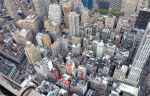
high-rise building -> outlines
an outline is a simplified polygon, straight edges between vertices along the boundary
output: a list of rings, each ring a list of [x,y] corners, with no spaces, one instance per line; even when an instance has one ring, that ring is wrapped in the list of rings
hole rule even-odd
[[[144,8],[148,8],[149,10],[150,6],[150,0],[144,0]]]
[[[79,24],[79,14],[78,14],[75,12],[71,12],[69,15],[69,32],[71,32],[71,35],[73,36],[77,36],[81,33],[78,32],[80,31],[79,28],[80,27]]]
[[[72,5],[71,2],[66,2],[65,4],[64,2],[62,9],[63,9],[64,19],[65,27],[68,28],[69,28],[68,16],[72,9]]]
[[[97,46],[96,52],[96,56],[102,58],[104,54],[105,46],[103,41],[102,41],[98,43]]]
[[[77,74],[79,79],[81,80],[85,80],[86,79],[86,75],[87,71],[85,67],[83,66],[79,66],[78,69],[78,73]]]
[[[109,0],[99,0],[98,5],[99,8],[102,9],[109,9],[110,5],[110,4]]]
[[[128,76],[128,79],[129,83],[136,85],[138,84],[140,79],[142,70],[146,62],[147,61],[150,54],[150,23],[149,23],[146,30],[142,40],[136,54],[134,58],[133,63],[131,67],[130,72]]]
[[[42,39],[43,44],[45,48],[50,48],[51,46],[51,40],[48,34],[43,34]]]
[[[73,0],[73,10],[78,13],[80,13],[81,9],[82,7],[83,9],[83,4],[81,0]]]
[[[3,3],[4,5],[4,0],[0,0],[0,12],[2,12],[2,10],[4,7]]]
[[[144,0],[138,0],[138,3],[136,9],[136,13],[140,13],[138,12],[143,9],[145,6],[144,2],[146,1]]]
[[[140,29],[144,29],[145,30],[147,25],[150,20],[150,10],[146,9],[142,9],[144,10],[140,10],[139,14],[135,23],[135,28]]]
[[[63,4],[63,11],[64,15],[68,15],[69,13],[70,11],[71,13],[72,7],[71,2],[67,2]]]
[[[113,10],[117,10],[118,12],[121,8],[122,0],[111,0],[111,9]]]
[[[25,53],[27,57],[28,61],[30,64],[34,64],[41,61],[42,60],[40,52],[32,43],[28,41],[25,48]]]
[[[81,24],[83,24],[88,23],[90,18],[89,13],[89,11],[88,10],[84,10],[81,15]]]
[[[57,4],[50,4],[49,6],[49,10],[48,15],[49,21],[54,23],[59,24],[61,23],[61,7]]]
[[[142,0],[122,0],[122,13],[123,11],[125,15],[128,16],[132,15],[133,14],[140,9]]]
[[[4,3],[6,7],[8,14],[13,18],[17,18],[17,8],[14,0],[4,0]]]
[[[109,12],[110,5],[110,1],[108,0],[99,0],[98,3],[98,9],[99,7],[98,11],[102,14],[108,14]]]
[[[148,8],[150,8],[150,1],[148,0],[147,0],[148,2]]]
[[[108,28],[113,29],[113,28],[115,24],[116,17],[114,16],[112,17],[106,17],[105,20],[105,27]]]
[[[128,69],[128,66],[124,65],[122,66],[118,69],[117,67],[114,72],[113,78],[116,80],[124,81],[125,80]]]
[[[83,4],[86,8],[91,9],[93,8],[93,0],[82,0]]]
[[[131,31],[131,30],[134,26],[135,23],[134,23],[136,20],[135,21],[136,17],[132,16],[120,16],[120,17],[117,24],[116,29],[117,32],[127,31]]]
[[[50,2],[46,2],[50,0],[33,0],[33,4],[37,15],[40,16],[48,16],[48,9]]]

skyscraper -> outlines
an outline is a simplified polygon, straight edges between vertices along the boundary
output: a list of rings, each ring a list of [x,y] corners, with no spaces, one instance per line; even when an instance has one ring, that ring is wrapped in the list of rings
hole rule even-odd
[[[117,10],[118,12],[121,8],[122,0],[111,0],[111,9],[113,10]]]
[[[4,4],[4,0],[0,0],[0,12],[2,12],[2,10],[4,7],[3,2]]]
[[[129,16],[133,14],[140,9],[141,5],[141,3],[144,1],[142,0],[122,0],[122,13],[123,11],[125,15]]]
[[[37,15],[40,16],[48,16],[48,9],[50,2],[50,0],[34,0],[32,1]]]
[[[59,24],[61,23],[61,7],[57,4],[50,4],[49,6],[49,10],[48,15],[49,21],[54,23]]]
[[[25,48],[25,53],[27,57],[28,61],[30,64],[34,64],[41,61],[42,60],[41,55],[39,49],[36,48],[32,43],[28,41]]]
[[[144,8],[150,8],[150,0],[144,0]]]
[[[110,4],[109,0],[99,0],[98,5],[99,8],[102,9],[109,9],[110,5]]]
[[[142,9],[144,10],[140,10],[140,11],[135,24],[135,28],[140,29],[144,29],[145,30],[147,25],[150,20],[150,10],[148,9]]]
[[[150,54],[150,23],[149,23],[146,30],[140,45],[134,58],[132,66],[130,72],[128,76],[129,83],[136,85],[138,84],[140,79],[142,70],[146,62],[147,61]]]
[[[82,0],[83,4],[86,8],[91,9],[93,8],[93,0]]]
[[[140,10],[144,8],[145,4],[144,5],[145,0],[138,0],[138,2],[136,8],[136,13],[139,13]]]
[[[79,14],[78,14],[75,12],[71,12],[69,15],[69,32],[71,32],[71,35],[74,36],[78,36],[80,34],[79,31],[79,26],[80,28],[79,23]]]
[[[73,5],[73,10],[78,13],[80,13],[82,8],[83,8],[83,4],[81,0],[72,0],[73,2],[72,1]]]
[[[100,42],[98,42],[96,50],[96,56],[102,58],[104,54],[105,48],[104,42],[102,41]]]
[[[17,18],[17,8],[14,0],[4,0],[4,3],[6,7],[8,14],[13,18]]]

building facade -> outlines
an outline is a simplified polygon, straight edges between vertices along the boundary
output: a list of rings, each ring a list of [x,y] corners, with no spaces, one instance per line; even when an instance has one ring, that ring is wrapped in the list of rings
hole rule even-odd
[[[117,10],[117,11],[121,10],[122,0],[111,0],[111,9],[113,10]]]
[[[79,14],[78,14],[75,12],[71,12],[69,15],[69,32],[71,32],[71,35],[74,36],[78,36],[79,34],[79,26],[80,28],[79,23]]]
[[[6,7],[8,14],[13,18],[17,18],[17,7],[14,0],[4,0],[4,3]]]
[[[142,9],[144,10],[140,10],[139,14],[135,23],[135,28],[140,29],[141,29],[145,30],[148,23],[150,19],[150,10],[148,9]]]
[[[125,15],[128,16],[129,16],[135,13],[136,12],[139,0],[122,0],[122,9],[121,7],[122,13],[123,11]]]
[[[150,23],[149,23],[146,30],[140,45],[134,58],[133,63],[131,67],[130,73],[129,73],[128,77],[129,83],[136,85],[138,84],[141,76],[142,70],[146,62],[147,61],[150,54]]]
[[[40,16],[48,16],[48,11],[49,3],[51,2],[46,2],[46,0],[42,1],[44,0],[34,0],[32,1],[37,15]],[[48,1],[49,0],[47,0],[47,1]]]

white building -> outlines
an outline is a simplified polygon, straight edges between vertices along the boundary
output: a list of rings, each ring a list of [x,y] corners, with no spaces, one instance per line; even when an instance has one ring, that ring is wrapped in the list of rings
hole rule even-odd
[[[112,17],[106,17],[105,20],[105,27],[108,28],[113,29],[113,27],[115,23],[116,17],[114,16]]]
[[[139,96],[139,88],[134,87],[130,85],[128,85],[124,83],[118,83],[116,86],[116,83],[113,83],[113,87],[115,87],[115,90],[112,90],[110,95],[108,96]],[[119,95],[121,93],[124,95]]]
[[[136,85],[138,84],[140,79],[142,70],[146,62],[147,61],[150,54],[150,23],[149,23],[146,30],[140,45],[135,56],[132,66],[130,72],[128,76],[129,83]]]
[[[61,14],[61,7],[57,4],[50,4],[49,7],[48,17],[50,22],[53,23],[60,24],[61,22],[61,17],[62,19]]]
[[[69,32],[70,32],[72,36],[78,36],[80,34],[79,30],[80,32],[79,27],[80,27],[79,24],[80,24],[79,21],[79,14],[78,14],[75,12],[70,12],[69,17]]]
[[[103,57],[105,49],[105,46],[103,41],[102,41],[98,43],[97,46],[96,52],[96,56],[101,58],[102,57]]]

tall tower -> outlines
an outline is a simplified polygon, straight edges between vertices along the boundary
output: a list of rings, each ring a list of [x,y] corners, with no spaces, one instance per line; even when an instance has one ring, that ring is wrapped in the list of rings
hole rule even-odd
[[[122,0],[111,0],[111,9],[114,10],[120,11],[121,9]]]
[[[140,29],[141,29],[145,30],[148,23],[150,19],[150,10],[148,9],[142,9],[144,10],[140,10],[139,13],[139,14],[136,20],[135,24],[135,28]]]
[[[0,0],[0,11],[1,13],[4,6],[3,4],[4,2],[4,0]]]
[[[83,4],[86,8],[91,9],[93,8],[93,0],[82,0]]]
[[[99,42],[98,41],[96,52],[96,56],[102,58],[104,54],[104,52],[105,46],[103,41]]]
[[[133,14],[139,10],[141,9],[139,8],[141,8],[143,4],[143,0],[122,0],[122,10],[126,16],[129,16]]]
[[[29,63],[32,64],[36,64],[36,63],[41,61],[42,59],[41,54],[39,49],[34,46],[31,42],[27,41],[27,43],[25,47],[25,53]]]
[[[36,13],[38,16],[48,16],[48,10],[50,2],[50,0],[32,0]]]
[[[135,56],[133,63],[131,67],[130,73],[129,73],[128,77],[129,83],[136,85],[138,84],[140,79],[142,70],[146,62],[147,61],[150,54],[150,22],[147,27],[144,35],[140,45]]]
[[[5,5],[9,15],[13,18],[17,18],[17,8],[14,0],[4,0],[4,3]]]
[[[62,19],[61,14],[61,7],[57,4],[50,4],[49,7],[48,17],[50,22],[55,22],[53,23],[60,24],[61,22],[61,17]]]
[[[150,0],[144,0],[144,8],[148,8],[149,10],[150,6]]]
[[[70,12],[69,17],[69,32],[71,32],[71,35],[74,36],[79,36],[80,35],[79,30],[79,26],[80,28],[79,23],[79,14],[78,14],[75,12]]]

